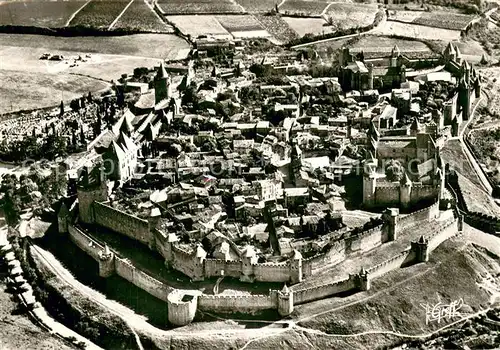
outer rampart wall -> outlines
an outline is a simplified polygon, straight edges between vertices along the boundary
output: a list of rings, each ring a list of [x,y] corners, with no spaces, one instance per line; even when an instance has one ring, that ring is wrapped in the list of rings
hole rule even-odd
[[[458,224],[457,219],[445,225],[440,227],[440,229],[428,238],[428,252],[431,252],[439,246],[443,242],[457,234],[458,234]]]
[[[76,245],[94,259],[94,260],[99,261],[99,253],[104,250],[104,247],[99,244],[90,237],[84,233],[84,232],[77,228],[72,225],[68,225],[68,230],[70,238]]]
[[[198,305],[201,310],[223,312],[246,311],[256,311],[268,309],[275,309],[277,306],[271,295],[207,295],[203,294],[198,299]]]
[[[335,282],[323,285],[300,290],[294,291],[294,304],[301,304],[320,299],[356,288],[354,280],[351,278],[347,278],[347,279],[336,281]]]
[[[376,278],[381,276],[387,273],[400,267],[404,264],[409,264],[414,262],[416,255],[412,250],[408,249],[379,264],[375,265],[367,270],[369,274],[370,278]]]
[[[103,203],[94,202],[94,207],[95,223],[111,230],[129,237],[142,243],[148,246],[153,246],[155,240],[153,235],[150,231],[148,221],[126,213],[117,209],[111,207]]]
[[[121,277],[125,279],[146,292],[163,301],[167,301],[167,295],[175,289],[152,277],[140,270],[135,267],[127,261],[119,258],[115,258],[115,263],[116,273]]]

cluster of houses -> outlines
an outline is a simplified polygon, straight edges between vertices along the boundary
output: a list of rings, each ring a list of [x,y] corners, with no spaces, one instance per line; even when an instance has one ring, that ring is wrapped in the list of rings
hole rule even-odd
[[[274,261],[297,251],[306,257],[317,253],[348,225],[343,216],[347,205],[367,208],[394,206],[407,208],[424,200],[436,201],[443,193],[443,166],[438,152],[446,138],[457,133],[459,123],[469,117],[472,103],[480,94],[480,77],[457,53],[458,48],[449,45],[441,57],[427,58],[427,68],[422,70],[416,61],[401,54],[396,46],[387,57],[364,57],[342,48],[339,58],[339,77],[316,78],[306,75],[283,76],[278,84],[269,84],[257,78],[241,60],[228,67],[214,65],[203,74],[198,74],[191,63],[183,67],[160,64],[149,84],[133,82],[125,76],[118,88],[140,93],[139,100],[89,143],[86,152],[70,171],[72,181],[78,182],[82,168],[99,168],[110,182],[111,205],[140,217],[161,216],[169,230],[175,231],[185,243],[195,246],[204,241],[214,241],[222,236],[237,245],[246,246],[250,244],[264,261]],[[359,178],[362,190],[348,196],[344,185]],[[186,105],[185,97],[189,88],[198,95],[196,107]],[[230,254],[229,245],[207,252],[214,257]],[[242,94],[253,90],[255,98],[245,105]],[[264,57],[259,64],[281,67],[281,61],[270,62]],[[397,165],[402,169],[394,175]]]

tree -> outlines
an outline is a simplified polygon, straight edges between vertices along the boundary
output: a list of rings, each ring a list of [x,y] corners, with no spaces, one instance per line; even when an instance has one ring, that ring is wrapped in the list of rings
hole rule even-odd
[[[63,101],[61,101],[60,106],[60,117],[62,117],[64,113],[64,105]]]
[[[390,160],[387,165],[385,169],[385,173],[387,180],[392,181],[400,181],[403,177],[405,172],[404,168],[399,161],[395,160]]]

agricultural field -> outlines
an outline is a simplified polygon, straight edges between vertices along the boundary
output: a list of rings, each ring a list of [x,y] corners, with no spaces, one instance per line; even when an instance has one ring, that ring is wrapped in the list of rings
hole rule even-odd
[[[287,0],[279,6],[279,12],[283,15],[291,15],[309,17],[317,17],[321,16],[324,10],[329,6],[329,2],[311,1],[291,0]]]
[[[412,23],[417,24],[446,29],[455,30],[462,30],[477,16],[443,12],[424,12],[421,16],[417,17]]]
[[[236,3],[242,6],[247,12],[252,13],[267,13],[274,9],[276,5],[277,5],[282,1],[280,0],[236,0]]]
[[[76,11],[86,4],[86,1],[68,1],[59,0],[55,1],[31,1],[27,2],[19,1],[8,1],[0,2],[0,25],[27,26],[55,28],[64,27]]]
[[[324,15],[329,25],[331,25],[335,28],[342,29],[346,29],[356,27],[364,27],[373,23],[378,9],[377,5],[346,3],[332,3],[328,8]]]
[[[230,0],[159,0],[157,4],[162,13],[166,15],[212,14],[240,13],[244,12],[243,8]]]
[[[432,12],[422,11],[389,11],[389,19],[393,20],[439,28],[454,30],[463,30],[476,16],[472,15],[458,14],[458,13],[439,11]]]
[[[449,41],[460,40],[461,35],[459,30],[453,30],[426,26],[409,23],[405,23],[392,21],[387,21],[373,31],[374,34],[385,35],[393,35],[425,40],[433,40],[438,39],[444,41]]]
[[[293,30],[301,37],[307,34],[311,34],[315,35],[326,34],[337,31],[331,26],[327,26],[327,22],[322,18],[306,18],[286,17],[282,17],[289,27]]]
[[[263,27],[259,21],[255,17],[251,15],[225,15],[223,16],[216,16],[216,20],[228,31],[235,37],[269,37],[270,35]]]
[[[281,42],[286,43],[294,39],[296,39],[300,36],[295,31],[291,29],[285,20],[280,16],[274,16],[256,15],[256,17],[267,31],[275,38]]]
[[[102,0],[91,0],[86,6],[81,9],[71,21],[69,25],[72,26],[82,26],[92,28],[107,29],[126,7],[130,1],[128,0],[112,0],[108,1]]]
[[[174,33],[173,27],[165,23],[144,0],[134,0],[132,4],[127,9],[118,20],[113,27],[113,29],[124,29],[140,31],[145,31],[167,33]]]
[[[218,22],[215,16],[205,15],[198,16],[196,15],[187,15],[183,16],[170,16],[166,17],[167,20],[175,25],[184,35],[189,35],[193,38],[197,38],[198,36],[205,35],[213,36],[223,38],[231,38],[231,34]]]

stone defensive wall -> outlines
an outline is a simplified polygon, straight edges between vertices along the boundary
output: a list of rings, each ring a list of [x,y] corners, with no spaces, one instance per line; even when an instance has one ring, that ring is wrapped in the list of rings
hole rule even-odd
[[[161,300],[166,302],[169,294],[175,289],[154,278],[142,271],[138,269],[134,266],[127,260],[115,257],[114,261],[115,269],[115,273],[126,280],[130,282],[139,288],[145,291],[151,295]]]
[[[461,217],[452,221],[445,223],[436,229],[432,234],[427,237],[428,243],[428,249],[429,253],[436,249],[443,242],[457,234],[457,232],[461,231]]]
[[[477,212],[469,212],[465,217],[465,221],[472,226],[476,227],[493,234],[500,234],[500,218],[485,214]]]
[[[403,230],[408,227],[413,226],[424,220],[431,220],[435,218],[439,217],[439,201],[430,206],[419,210],[408,215],[398,217],[397,225],[399,230]]]
[[[375,198],[375,202],[384,203],[384,206],[398,206],[400,202],[401,198],[401,193],[402,189],[399,182],[395,182],[391,183],[385,183],[381,184],[377,183],[376,186],[374,198]],[[418,183],[413,183],[411,187],[410,198],[410,203],[417,203],[423,200],[428,200],[437,198],[439,193],[439,186],[435,185],[425,185]]]
[[[148,221],[139,218],[112,207],[107,204],[99,202],[93,202],[95,223],[99,225],[138,241],[148,246],[152,246],[154,243],[154,238],[150,231],[149,225]]]
[[[393,223],[387,222],[371,229],[353,234],[346,234],[344,238],[331,242],[331,247],[326,253],[320,254],[314,256],[303,260],[302,266],[303,270],[303,276],[306,277],[314,274],[323,269],[325,265],[335,265],[345,260],[349,255],[361,252],[363,253],[375,248],[391,240],[388,235],[389,227],[392,223],[397,235],[404,230],[419,223],[424,220],[431,220],[439,217],[439,201],[427,207],[405,216],[398,215]]]
[[[319,300],[330,296],[344,292],[355,289],[356,285],[354,276],[349,276],[349,278],[344,279],[340,280],[330,283],[309,288],[294,290],[294,304],[298,304],[296,305],[307,303],[315,300]]]
[[[464,221],[471,226],[483,231],[493,234],[498,234],[500,231],[500,217],[496,217],[491,215],[470,210],[467,202],[464,197],[458,180],[458,176],[450,174],[447,178],[446,182],[457,203],[461,204],[463,211],[460,212],[464,214]]]
[[[286,288],[282,291],[270,290],[269,295],[205,295],[198,291],[179,290],[169,286],[138,269],[129,262],[116,256],[104,246],[78,228],[68,224],[68,232],[72,241],[99,263],[99,272],[102,277],[107,277],[114,273],[159,299],[167,302],[169,321],[175,325],[185,325],[193,320],[197,309],[218,312],[230,312],[239,311],[251,313],[271,309],[277,309],[280,315],[284,316],[292,312],[294,304],[301,304],[321,299],[345,292],[370,289],[370,281],[398,268],[415,263],[427,261],[429,253],[445,240],[455,235],[460,228],[460,218],[448,221],[436,227],[435,233],[417,242],[412,242],[411,247],[397,254],[388,260],[341,280],[313,287],[291,291]],[[229,262],[217,259],[206,259],[207,264],[213,273],[223,267],[225,271],[233,271],[232,274],[237,275],[241,262]],[[267,269],[289,271],[289,263],[281,264],[266,263],[262,264],[250,264],[257,273],[267,273]],[[381,236],[383,230],[380,225],[370,230],[355,235],[361,243],[364,237]],[[417,217],[424,214],[429,215],[435,210],[434,205],[413,214]],[[186,257],[194,255],[178,247],[174,250]],[[303,261],[306,265],[315,260],[315,258]],[[233,264],[235,269],[226,269]],[[366,248],[370,247],[369,243]]]
[[[367,269],[368,274],[372,279],[377,278],[385,274],[402,266],[406,266],[416,262],[416,252],[411,249],[407,249],[389,259],[382,262]]]
[[[198,299],[198,306],[203,310],[219,312],[235,312],[235,311],[251,313],[257,311],[273,309],[277,308],[277,293],[272,292],[268,295],[210,295],[202,294]]]
[[[101,245],[89,236],[79,229],[71,225],[68,225],[69,236],[72,242],[82,250],[94,259],[94,260],[99,261],[100,252],[104,251],[104,246]]]

